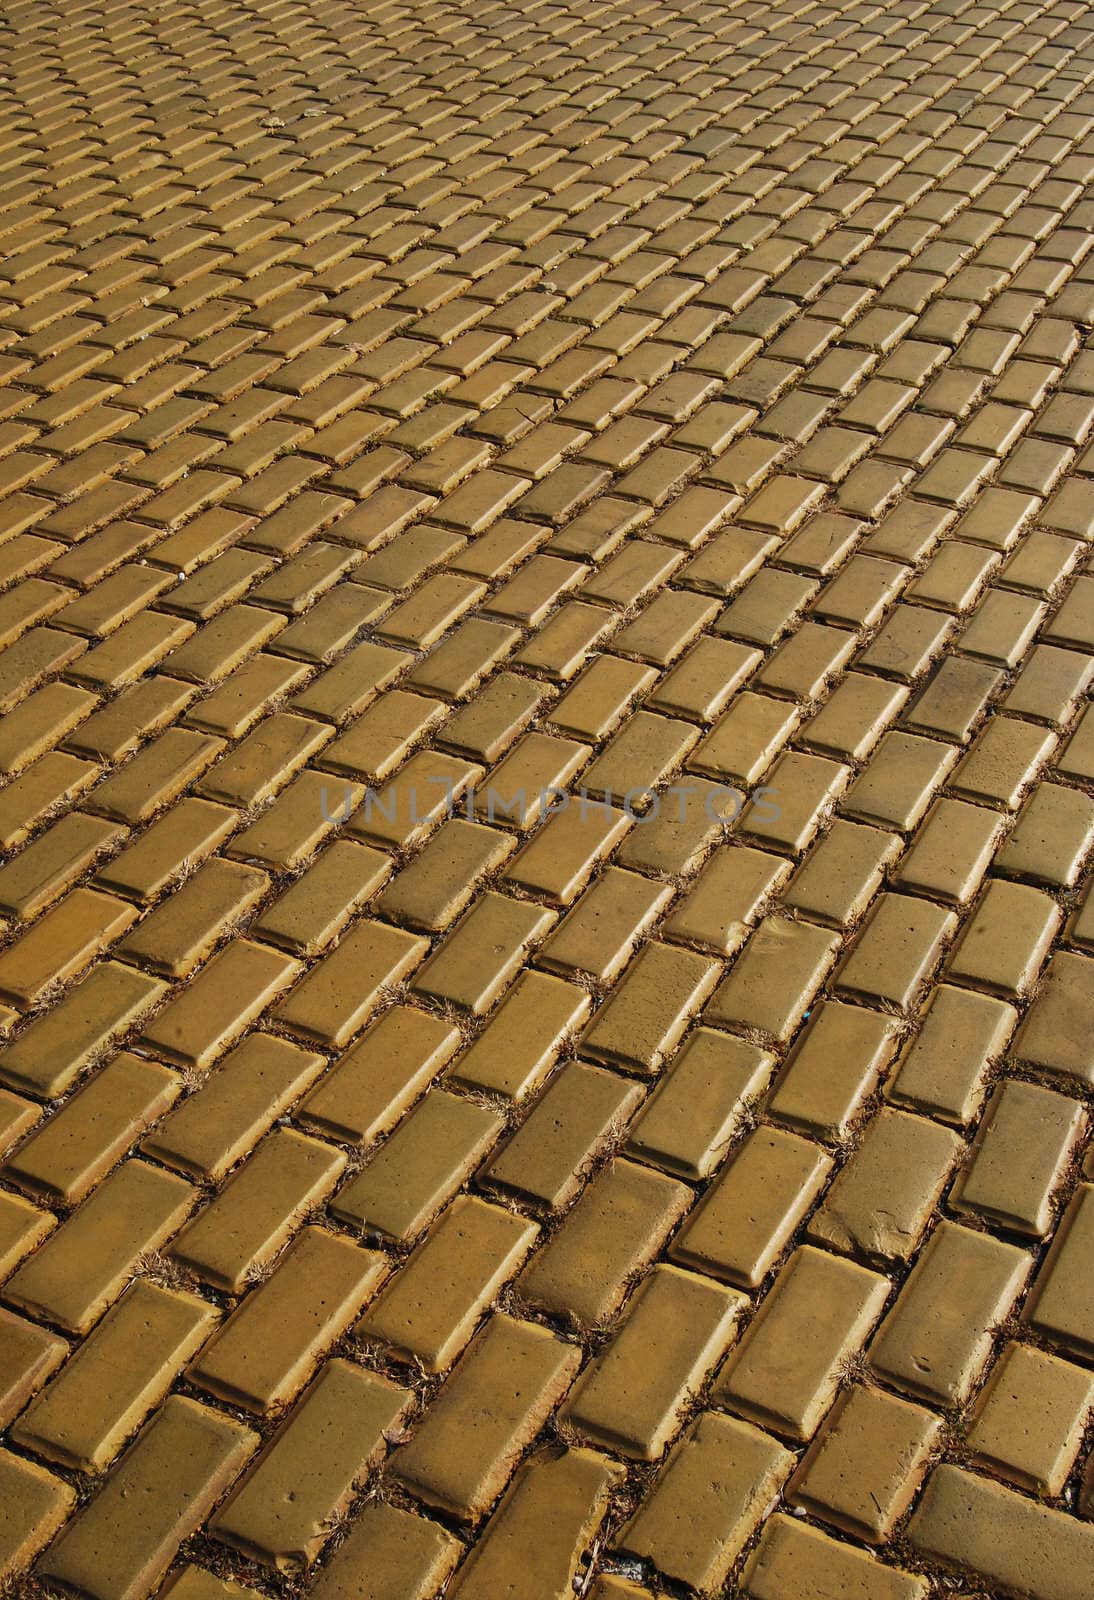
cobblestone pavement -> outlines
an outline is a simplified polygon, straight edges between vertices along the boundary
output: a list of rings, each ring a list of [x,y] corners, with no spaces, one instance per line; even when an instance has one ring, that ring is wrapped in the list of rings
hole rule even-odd
[[[462,0],[11,0],[0,24],[0,837],[0,1567],[15,1597],[546,1600],[748,1595],[755,1600],[1090,1600],[1094,1593],[1094,983],[1094,901],[1082,879],[1094,832],[1094,200],[1094,17],[1079,0],[787,0]]]

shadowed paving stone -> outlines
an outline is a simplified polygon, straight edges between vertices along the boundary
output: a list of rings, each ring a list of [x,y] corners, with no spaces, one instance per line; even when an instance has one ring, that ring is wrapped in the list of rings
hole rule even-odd
[[[215,1577],[204,1568],[191,1565],[184,1567],[175,1577],[169,1577],[161,1593],[173,1596],[175,1600],[239,1600],[248,1593],[253,1592],[229,1580]]]

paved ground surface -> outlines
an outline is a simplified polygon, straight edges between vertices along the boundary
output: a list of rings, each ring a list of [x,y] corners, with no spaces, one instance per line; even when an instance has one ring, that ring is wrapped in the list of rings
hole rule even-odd
[[[617,1600],[726,1593],[775,1600],[1094,1596],[1094,1470],[1089,1466],[1094,1347],[1094,901],[1083,897],[1094,797],[1094,446],[1094,28],[1082,4],[430,3],[12,3],[0,28],[0,844],[0,1301],[0,1561],[13,1594],[218,1600],[249,1593],[341,1600]]]

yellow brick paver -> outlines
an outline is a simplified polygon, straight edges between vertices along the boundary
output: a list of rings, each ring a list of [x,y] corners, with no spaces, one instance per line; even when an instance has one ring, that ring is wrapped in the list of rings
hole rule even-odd
[[[1094,15],[1078,0],[12,0],[0,10],[0,1478],[0,1594],[28,1600],[276,1600],[714,1600],[1094,1600],[1094,711]]]

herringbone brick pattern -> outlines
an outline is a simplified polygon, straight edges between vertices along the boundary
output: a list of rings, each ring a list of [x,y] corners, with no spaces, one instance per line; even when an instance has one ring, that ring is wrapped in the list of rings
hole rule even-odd
[[[1081,1],[450,0],[11,0],[0,23],[0,844],[0,1569],[11,1595],[228,1600],[249,1594],[339,1600],[618,1600],[742,1594],[756,1600],[1094,1598],[1094,1159],[1094,908],[1083,879],[1094,835],[1094,210],[1094,18]]]

